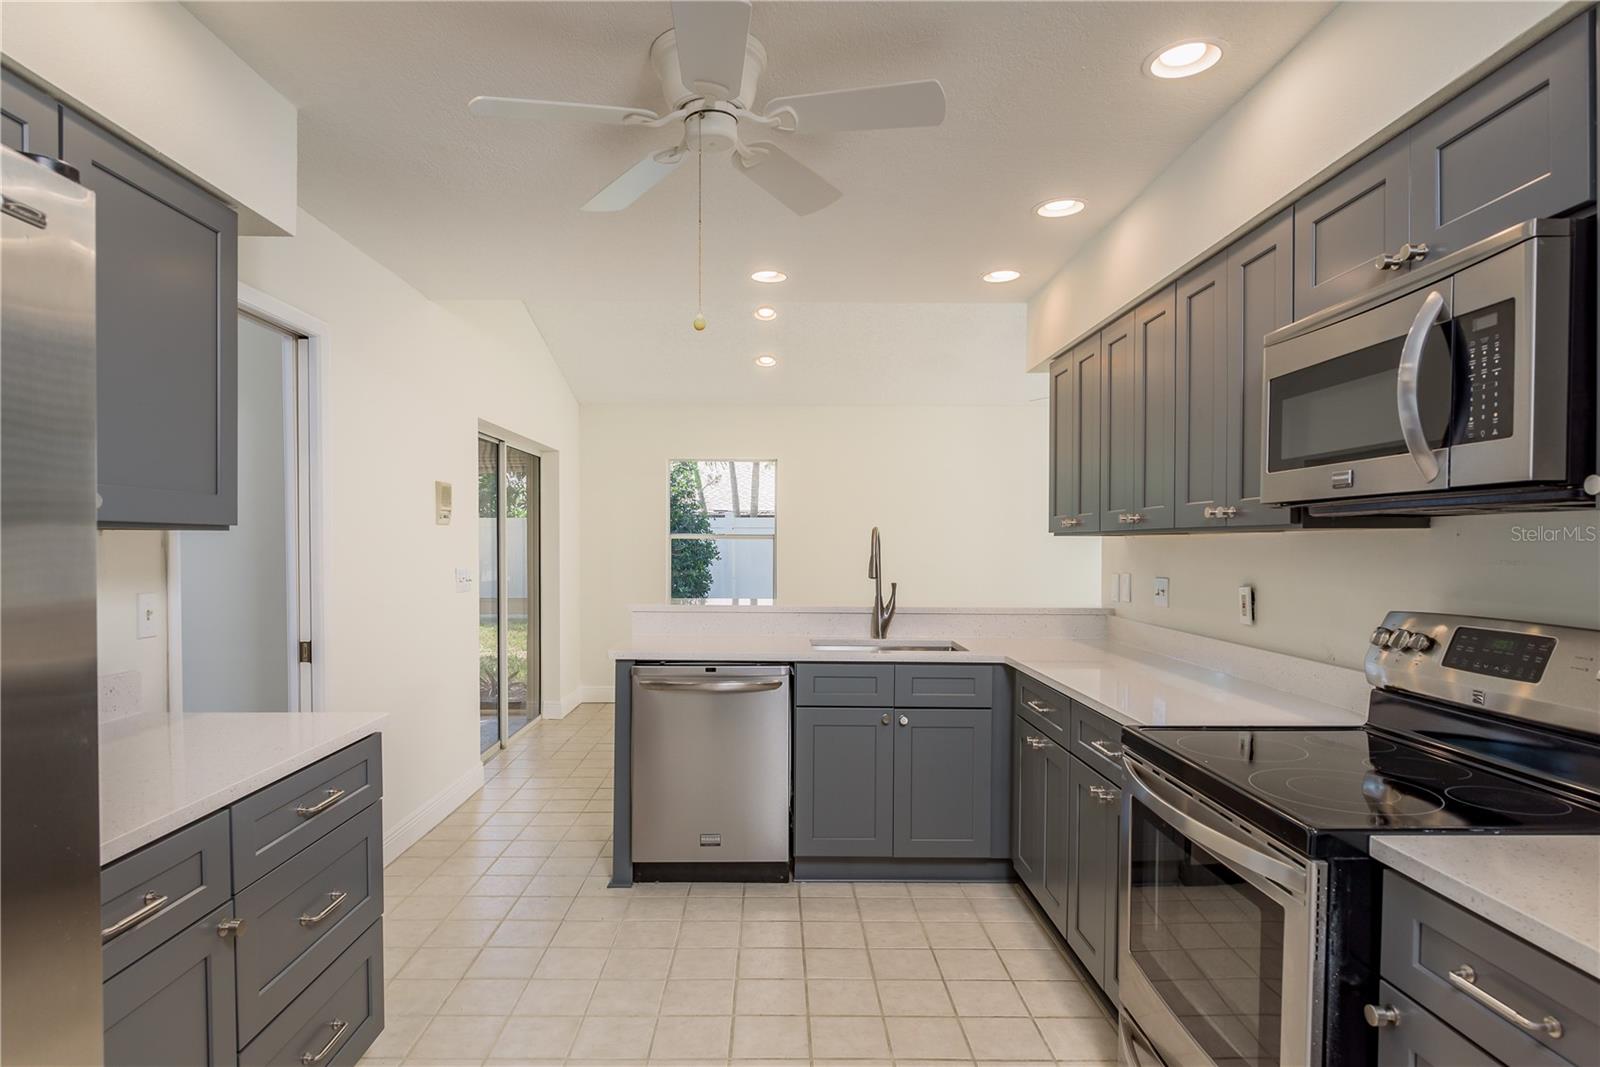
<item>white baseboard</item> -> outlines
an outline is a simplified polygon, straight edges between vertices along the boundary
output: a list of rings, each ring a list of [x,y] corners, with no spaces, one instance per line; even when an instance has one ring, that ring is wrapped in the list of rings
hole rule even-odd
[[[384,838],[384,863],[391,862],[419,840],[484,785],[484,768],[480,762],[475,764],[437,795],[386,832]]]
[[[598,686],[592,685],[585,685],[579,687],[575,695],[575,703],[613,703],[615,696],[615,687],[611,685]]]

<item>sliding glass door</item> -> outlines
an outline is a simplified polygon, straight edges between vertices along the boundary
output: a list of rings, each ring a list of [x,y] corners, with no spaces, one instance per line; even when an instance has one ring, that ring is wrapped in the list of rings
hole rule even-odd
[[[480,750],[488,754],[538,716],[540,706],[539,577],[539,456],[483,434],[478,440],[479,604]]]

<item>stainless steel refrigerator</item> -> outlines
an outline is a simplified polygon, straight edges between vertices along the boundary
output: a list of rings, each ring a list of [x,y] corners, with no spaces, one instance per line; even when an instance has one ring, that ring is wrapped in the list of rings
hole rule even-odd
[[[102,1060],[96,627],[95,219],[93,194],[64,173],[9,148],[0,148],[0,546],[0,1063],[24,1065],[91,1064]]]

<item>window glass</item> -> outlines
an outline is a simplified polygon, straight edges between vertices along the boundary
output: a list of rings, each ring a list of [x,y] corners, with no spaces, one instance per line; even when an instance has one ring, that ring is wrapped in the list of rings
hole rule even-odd
[[[770,602],[775,595],[776,467],[774,460],[672,460],[668,470],[670,568],[668,599],[679,601],[738,602]]]

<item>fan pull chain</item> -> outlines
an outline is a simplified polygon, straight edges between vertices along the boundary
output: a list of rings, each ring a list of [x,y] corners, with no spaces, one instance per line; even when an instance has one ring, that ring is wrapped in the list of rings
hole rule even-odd
[[[696,153],[697,159],[697,313],[691,324],[696,331],[703,331],[707,324],[703,309],[703,266],[704,262],[703,247],[703,114],[697,117],[696,129],[697,147]]]

